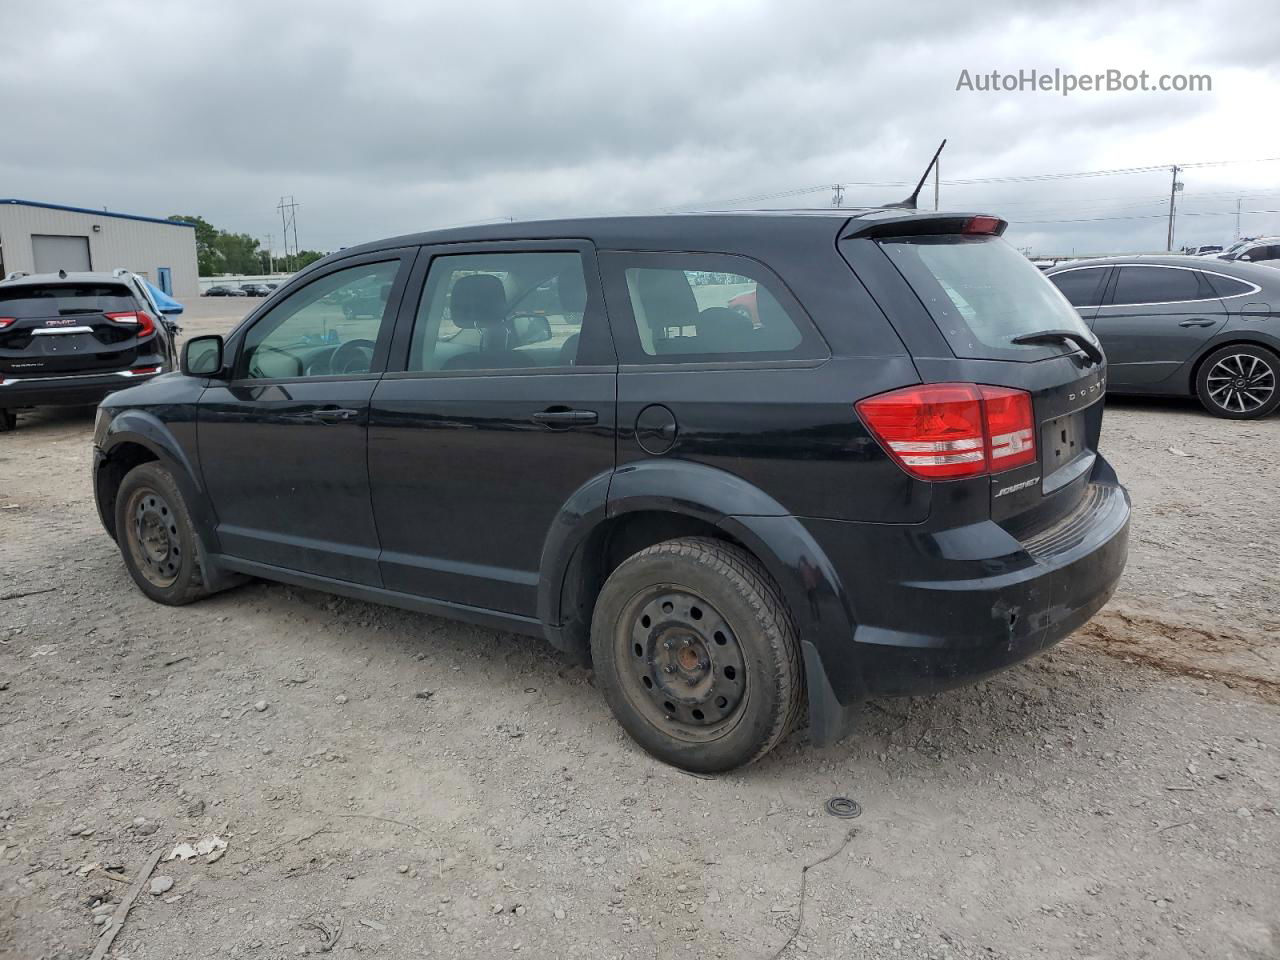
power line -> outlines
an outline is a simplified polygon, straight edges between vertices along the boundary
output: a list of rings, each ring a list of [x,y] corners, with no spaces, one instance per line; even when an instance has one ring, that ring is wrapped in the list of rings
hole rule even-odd
[[[1009,224],[1059,224],[1166,219],[1167,213],[1160,214],[1086,218],[1009,220]],[[1236,216],[1237,210],[1217,211],[1180,212],[1179,216],[1190,217]],[[1264,209],[1262,210],[1241,210],[1240,213],[1248,215],[1257,214],[1280,214],[1280,209]]]
[[[296,211],[298,205],[293,196],[286,197],[282,196],[277,207],[281,214],[282,238],[284,249],[284,257],[287,263],[289,259],[289,232],[292,227],[293,234],[293,252],[295,259],[299,253],[299,248],[297,234]]]

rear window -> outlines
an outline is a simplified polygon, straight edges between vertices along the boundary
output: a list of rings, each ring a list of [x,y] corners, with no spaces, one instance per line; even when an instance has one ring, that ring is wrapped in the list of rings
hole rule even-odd
[[[18,318],[67,316],[108,312],[125,312],[138,309],[138,304],[126,286],[118,284],[22,284],[11,286],[0,286],[0,314]]]
[[[916,292],[959,358],[1031,360],[1074,351],[1070,345],[1013,344],[1014,337],[1051,330],[1069,330],[1088,335],[1088,329],[1063,294],[1024,256],[999,237],[946,235],[903,238],[883,241],[882,248]]]

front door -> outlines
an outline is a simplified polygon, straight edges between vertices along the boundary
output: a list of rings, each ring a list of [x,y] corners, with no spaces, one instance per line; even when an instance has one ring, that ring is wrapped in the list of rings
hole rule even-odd
[[[1171,377],[1227,320],[1226,309],[1202,271],[1180,267],[1126,264],[1118,268],[1109,296],[1099,308],[1093,326],[1107,356],[1109,385],[1115,388],[1153,386]]]
[[[197,431],[202,472],[218,518],[219,549],[228,556],[355,583],[378,586],[378,539],[371,508],[366,453],[369,401],[385,363],[393,319],[414,250],[384,252],[337,262],[294,290],[239,330],[228,345],[232,378],[212,385],[200,398]]]
[[[431,256],[424,283],[412,285],[401,316],[391,369],[377,386],[372,402],[368,455],[374,510],[383,549],[380,566],[384,585],[393,590],[521,616],[534,617],[542,546],[553,523],[577,489],[601,477],[606,484],[614,465],[616,368],[591,245],[573,241],[454,246],[423,251]]]

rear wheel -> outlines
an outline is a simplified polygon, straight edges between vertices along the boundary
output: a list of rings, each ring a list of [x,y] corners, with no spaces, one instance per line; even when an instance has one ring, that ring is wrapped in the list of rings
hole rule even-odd
[[[116,498],[116,536],[128,571],[142,592],[155,601],[171,605],[182,605],[209,595],[201,576],[196,546],[196,535],[187,506],[172,474],[158,463],[148,462],[135,467],[124,477]]]
[[[1226,346],[1209,355],[1201,364],[1197,377],[1197,393],[1202,404],[1211,414],[1228,419],[1252,419],[1268,415],[1280,404],[1280,357],[1265,348],[1246,344]]]
[[[805,695],[796,630],[776,584],[754,558],[736,546],[704,538],[686,538],[659,543],[628,558],[612,573],[602,589],[593,614],[591,645],[595,671],[607,701],[625,730],[649,753],[668,763],[697,772],[719,772],[750,763],[767,753],[797,725]]]
[[[0,432],[5,432],[15,430],[17,425],[17,417],[16,412],[6,409],[0,409]]]

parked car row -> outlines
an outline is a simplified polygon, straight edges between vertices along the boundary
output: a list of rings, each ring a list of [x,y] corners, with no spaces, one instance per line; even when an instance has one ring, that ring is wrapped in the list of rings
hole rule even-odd
[[[353,247],[307,268],[224,337],[196,337],[185,344],[182,373],[106,398],[95,423],[93,483],[100,514],[139,590],[158,602],[183,605],[252,575],[545,637],[571,656],[591,659],[599,687],[623,728],[655,757],[694,771],[722,771],[764,756],[808,713],[812,739],[823,744],[844,734],[865,698],[925,692],[975,680],[1048,648],[1088,620],[1111,596],[1126,560],[1130,500],[1099,448],[1107,365],[1093,333],[1043,275],[1001,237],[1006,225],[996,217],[877,210],[582,220],[478,226]]]
[[[201,294],[205,297],[226,297],[233,296],[268,297],[280,284],[273,282],[265,283],[247,283],[236,287],[225,285],[216,285],[207,289]]]

